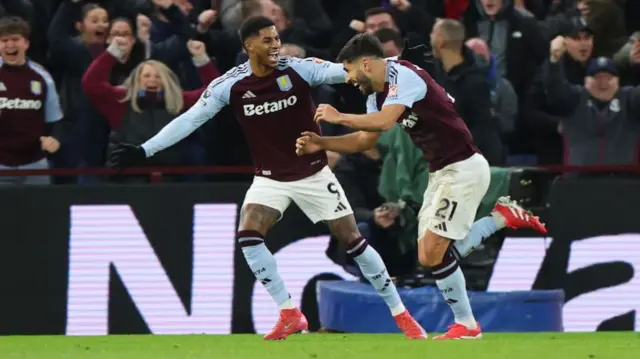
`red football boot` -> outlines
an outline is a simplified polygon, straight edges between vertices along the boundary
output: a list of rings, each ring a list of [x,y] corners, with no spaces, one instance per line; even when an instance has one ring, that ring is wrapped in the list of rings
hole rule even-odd
[[[546,234],[547,230],[544,224],[540,222],[539,217],[535,216],[530,212],[525,210],[515,201],[510,200],[510,197],[500,197],[492,211],[492,215],[497,215],[503,218],[505,223],[506,227],[513,229],[527,228],[531,228],[541,233]]]
[[[293,309],[285,309],[281,310],[278,322],[276,323],[271,332],[264,336],[264,340],[281,340],[292,334],[308,332],[308,323],[306,318],[298,308]]]
[[[417,339],[422,340],[427,338],[427,334],[425,330],[421,326],[411,315],[406,309],[404,312],[398,315],[394,316],[394,320],[396,321],[397,325],[404,333],[407,338],[412,339]]]
[[[448,330],[445,334],[434,337],[433,340],[452,340],[475,339],[480,339],[482,336],[482,331],[478,322],[476,329],[470,329],[461,324],[455,323],[457,324],[450,325]]]

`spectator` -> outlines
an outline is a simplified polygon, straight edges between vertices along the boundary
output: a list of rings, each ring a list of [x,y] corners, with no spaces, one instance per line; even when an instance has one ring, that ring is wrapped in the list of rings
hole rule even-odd
[[[523,104],[522,125],[534,152],[538,163],[543,164],[559,164],[563,162],[562,156],[564,145],[562,137],[557,130],[558,123],[563,120],[547,102],[544,83],[544,67],[538,73],[530,88]],[[564,76],[571,85],[584,85],[587,65],[592,57],[593,41],[592,31],[582,23],[566,23],[560,31],[565,37],[567,51],[560,61],[563,63]]]
[[[558,128],[566,140],[565,157],[567,163],[572,165],[623,164],[636,164],[639,134],[640,104],[640,87],[620,87],[618,73],[613,60],[601,57],[592,60],[588,66],[584,86],[572,85],[566,80],[561,59],[566,50],[565,39],[559,36],[551,42],[551,57],[546,65],[545,84],[547,100],[564,117]]]
[[[632,35],[629,40],[614,56],[614,60],[623,80],[624,84],[635,85],[640,85],[640,31],[636,31]]]
[[[110,72],[116,64],[131,53],[134,45],[131,37],[119,36],[113,38],[108,49],[93,62],[83,77],[82,84],[89,98],[108,120],[112,130],[110,138],[111,144],[123,142],[135,144],[141,144],[153,136],[176,116],[195,103],[204,89],[183,92],[175,74],[162,63],[152,60],[142,62],[134,69],[121,87],[115,87],[109,83]],[[194,160],[193,153],[189,153],[191,148],[188,139],[180,144],[162,152],[158,158],[151,161],[150,165],[175,165],[188,163]],[[202,76],[203,83],[209,83],[219,74],[207,56],[205,46],[200,42],[190,41],[187,46]]]
[[[382,28],[386,28],[391,29],[410,39],[410,43],[425,43],[429,37],[429,34],[435,22],[435,18],[419,7],[413,6],[407,1],[395,1],[391,8],[379,7],[367,9],[364,15],[364,22],[356,19],[352,19],[348,29],[342,30],[338,36],[336,37],[332,46],[332,53],[333,57],[337,56],[340,50],[348,40],[357,34],[366,32],[372,34]]]
[[[499,127],[504,140],[513,134],[518,115],[518,98],[511,84],[506,78],[497,76],[495,56],[490,53],[488,46],[485,41],[477,37],[466,41],[466,46],[476,53],[487,65],[487,78],[489,83],[493,108],[492,113],[499,122]]]
[[[400,56],[404,48],[404,41],[398,32],[388,28],[384,28],[377,30],[374,34],[380,41],[384,49],[384,57],[393,57]]]
[[[467,38],[479,37],[486,41],[496,59],[497,76],[507,78],[513,86],[521,102],[522,101],[537,69],[547,55],[548,49],[548,40],[534,18],[525,16],[514,10],[514,4],[512,0],[480,0],[472,4],[476,6],[470,6],[465,14],[464,21]]]
[[[49,165],[46,157],[47,153],[56,153],[64,139],[64,129],[58,121],[63,117],[54,81],[50,74],[40,65],[26,58],[29,45],[30,28],[27,22],[17,17],[5,17],[0,20],[0,111],[0,170],[13,169],[48,169]],[[0,178],[0,184],[50,184],[50,176],[32,176],[28,177],[4,176]]]
[[[87,98],[81,87],[81,78],[93,59],[103,51],[106,45],[116,36],[127,36],[135,45],[127,58],[120,61],[111,69],[109,82],[113,85],[119,85],[139,63],[149,58],[155,59],[169,63],[175,63],[183,51],[187,38],[175,35],[163,42],[152,43],[143,40],[138,41],[136,37],[137,32],[133,23],[128,18],[117,18],[110,21],[104,8],[91,4],[85,5],[81,9],[77,3],[63,2],[58,9],[49,27],[50,57],[50,64],[53,69],[61,74],[61,93],[67,121],[75,125],[74,130],[75,139],[70,152],[81,159],[64,159],[74,167],[78,165],[92,167],[103,166],[106,159],[106,150],[110,128],[106,120]],[[170,0],[154,0],[154,4],[160,7],[169,18],[181,21],[182,17],[179,8],[173,6]],[[74,36],[73,27],[74,25],[80,36]],[[81,11],[80,21],[76,21],[76,14]]]
[[[616,1],[588,0],[580,0],[577,5],[581,15],[586,19],[586,24],[594,33],[594,45],[593,56],[599,56],[612,57],[615,53],[628,39],[622,10]]]
[[[498,120],[492,116],[492,105],[489,85],[484,70],[477,64],[472,51],[464,45],[465,34],[463,25],[455,20],[446,19],[437,21],[431,36],[431,41],[434,57],[439,60],[439,65],[436,71],[436,80],[450,93],[459,113],[469,128],[477,145],[491,165],[500,165],[504,163],[504,150],[498,127]]]

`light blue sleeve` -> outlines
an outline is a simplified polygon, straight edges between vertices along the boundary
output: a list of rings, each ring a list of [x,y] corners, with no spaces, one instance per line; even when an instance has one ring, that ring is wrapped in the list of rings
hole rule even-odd
[[[44,110],[45,122],[50,123],[56,122],[62,119],[64,115],[60,104],[60,100],[57,91],[55,82],[49,72],[39,64],[30,60],[27,65],[42,77],[45,82],[46,90]],[[38,86],[32,83],[31,86]],[[32,91],[36,90],[33,87]]]
[[[366,105],[366,109],[367,113],[374,113],[379,112],[378,108],[377,107],[377,100],[375,92],[374,94],[370,94],[367,98]]]
[[[399,70],[396,75],[395,80],[390,82],[388,94],[382,106],[398,104],[410,108],[412,107],[414,103],[424,98],[427,92],[427,86],[424,80],[419,75],[412,71],[402,67],[395,67]]]
[[[203,124],[213,117],[224,107],[229,103],[230,93],[231,88],[235,82],[232,78],[223,76],[211,82],[198,101],[188,110],[173,120],[153,137],[141,145],[148,157],[152,156],[156,153],[175,144],[188,136]]]
[[[291,67],[295,71],[311,86],[318,86],[324,84],[328,85],[345,83],[346,77],[346,73],[342,64],[334,63],[315,58],[309,58],[303,59],[288,57],[287,60],[287,65]]]
[[[54,81],[51,76],[46,76],[45,78],[47,89],[46,99],[45,106],[45,122],[50,123],[56,122],[63,118],[63,112],[61,108],[59,96],[57,92],[56,86]]]

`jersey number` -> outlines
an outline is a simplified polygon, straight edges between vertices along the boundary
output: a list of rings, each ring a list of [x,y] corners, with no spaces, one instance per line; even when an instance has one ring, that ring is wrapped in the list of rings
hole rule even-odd
[[[436,211],[435,216],[443,220],[451,221],[456,211],[458,205],[457,201],[451,201],[448,199],[444,198],[440,200],[440,205]]]

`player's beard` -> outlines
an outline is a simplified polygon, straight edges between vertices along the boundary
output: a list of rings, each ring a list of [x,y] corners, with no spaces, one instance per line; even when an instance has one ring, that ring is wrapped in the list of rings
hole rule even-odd
[[[369,95],[373,93],[373,88],[372,81],[363,73],[359,73],[357,77],[357,83],[360,91],[365,95]]]

